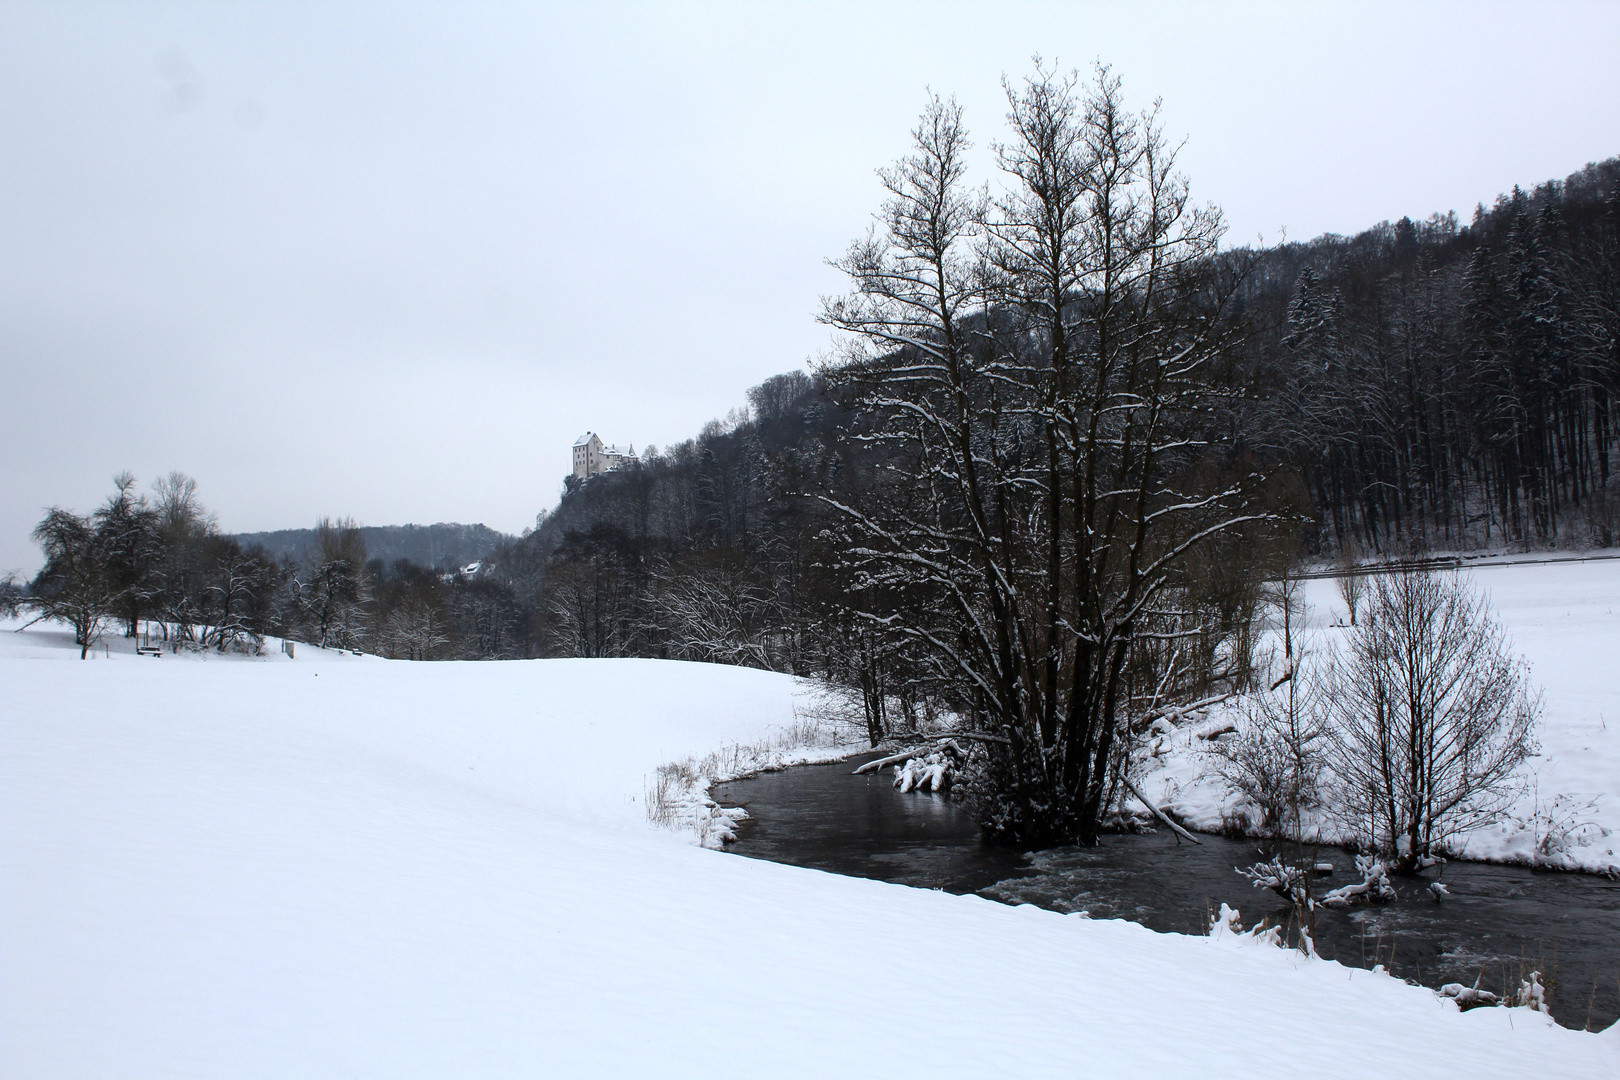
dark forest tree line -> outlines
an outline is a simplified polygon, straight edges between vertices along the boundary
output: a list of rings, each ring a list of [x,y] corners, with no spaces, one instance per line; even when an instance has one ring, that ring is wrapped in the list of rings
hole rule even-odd
[[[1613,483],[1620,384],[1620,163],[1612,159],[1528,192],[1516,189],[1461,227],[1454,215],[1386,224],[1349,239],[1331,236],[1262,252],[1252,303],[1266,328],[1254,364],[1269,407],[1253,419],[1249,435],[1300,475],[1308,489],[1321,552],[1391,553],[1407,550],[1613,546],[1620,523],[1620,505]]]
[[[1271,474],[1272,506],[1301,520],[1303,552],[1326,557],[1350,551],[1371,556],[1437,548],[1611,546],[1617,529],[1615,415],[1620,363],[1620,166],[1611,160],[1560,182],[1505,196],[1465,227],[1450,216],[1382,225],[1357,236],[1214,256],[1213,263],[1247,260],[1238,294],[1247,337],[1227,353],[1234,399],[1222,415],[1236,447]],[[839,620],[839,601],[855,584],[839,576],[824,502],[879,488],[888,477],[874,416],[826,378],[790,374],[751,391],[751,410],[626,469],[569,485],[559,506],[532,535],[498,553],[494,575],[533,606],[537,649],[544,654],[667,656],[740,662],[794,671],[843,670],[868,690],[909,688],[916,667]],[[1026,319],[1032,301],[1001,295],[1002,333]],[[1230,560],[1203,558],[1208,575],[1230,568]],[[970,312],[963,333],[987,333]]]

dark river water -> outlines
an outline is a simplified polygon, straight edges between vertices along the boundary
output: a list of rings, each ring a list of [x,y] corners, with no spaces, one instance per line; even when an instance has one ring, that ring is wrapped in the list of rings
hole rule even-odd
[[[1259,860],[1259,843],[1201,835],[1196,847],[1167,833],[1107,836],[1098,848],[1058,848],[1030,854],[984,845],[970,817],[942,794],[895,791],[889,775],[850,775],[864,757],[833,765],[800,767],[719,786],[712,795],[724,805],[745,807],[751,813],[728,848],[736,854],[875,879],[1108,918],[1126,918],[1160,931],[1203,933],[1223,901],[1242,911],[1245,926],[1269,915],[1273,923],[1288,923],[1290,905],[1268,890],[1254,888],[1233,869]],[[1394,880],[1399,899],[1387,905],[1319,911],[1313,940],[1322,956],[1363,967],[1381,963],[1398,975],[1432,987],[1459,981],[1500,993],[1533,969],[1542,971],[1554,1017],[1565,1026],[1603,1028],[1620,1016],[1620,882],[1588,875],[1547,872],[1489,864],[1453,862],[1417,881]],[[1320,850],[1319,861],[1334,863],[1335,873],[1319,882],[1324,890],[1356,881],[1352,856],[1336,848]],[[1431,900],[1425,884],[1439,877],[1452,895],[1441,904]]]

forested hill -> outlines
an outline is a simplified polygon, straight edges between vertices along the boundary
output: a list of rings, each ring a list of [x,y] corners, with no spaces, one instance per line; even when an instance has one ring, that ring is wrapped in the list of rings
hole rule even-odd
[[[89,519],[58,511],[44,523],[64,553],[32,584],[36,594],[64,587],[69,549],[106,563],[129,626],[146,617],[240,634],[280,634],[405,657],[646,656],[722,662],[827,676],[861,694],[876,732],[890,708],[927,713],[947,678],[879,628],[938,598],[858,566],[861,543],[834,507],[903,508],[936,495],[904,480],[908,445],[891,438],[895,408],[863,404],[845,369],[778,375],[748,392],[748,408],[618,470],[581,482],[568,477],[561,502],[521,539],[475,524],[308,528],[220,537],[188,478],[173,473],[147,499],[128,482]],[[1264,526],[1222,532],[1178,570],[1179,602],[1198,615],[1200,663],[1208,668],[1224,635],[1247,633],[1260,582],[1292,556],[1385,555],[1435,549],[1611,547],[1620,533],[1620,161],[1610,160],[1529,191],[1514,190],[1463,223],[1454,215],[1381,224],[1360,234],[1219,255],[1210,277],[1233,283],[1240,301],[1191,435],[1184,478],[1193,491],[1239,483]],[[974,452],[1019,461],[1042,435],[1039,410],[1006,410],[992,393],[975,414],[994,418]],[[1021,356],[1018,312],[992,306],[963,320],[966,335],[1008,350],[1013,372],[1034,382],[1047,370]],[[1066,345],[1077,369],[1088,363],[1084,333]],[[878,373],[905,368],[892,354],[865,362]],[[441,572],[483,560],[476,576]],[[1097,315],[1075,299],[1076,326]]]
[[[1463,224],[1455,214],[1381,224],[1352,237],[1331,236],[1223,257],[1247,265],[1247,342],[1232,359],[1248,391],[1228,416],[1250,454],[1270,472],[1275,496],[1305,520],[1297,538],[1306,554],[1332,558],[1352,548],[1370,557],[1410,549],[1611,546],[1620,534],[1616,434],[1620,396],[1620,161],[1609,159],[1561,181],[1506,194]],[[569,486],[559,506],[532,535],[502,550],[498,575],[518,596],[535,598],[539,649],[566,655],[659,655],[747,663],[798,671],[874,667],[855,659],[873,644],[837,622],[836,593],[845,587],[819,549],[829,518],[812,493],[835,497],[872,483],[882,466],[861,449],[863,416],[840,408],[817,378],[789,373],[750,391],[750,409],[628,469]]]
[[[1620,504],[1615,493],[1617,394],[1620,390],[1620,160],[1610,158],[1560,181],[1503,195],[1463,226],[1454,214],[1382,224],[1353,237],[1326,236],[1261,252],[1251,291],[1260,332],[1254,364],[1264,407],[1250,420],[1249,434],[1285,467],[1298,470],[1319,526],[1312,545],[1326,553],[1350,545],[1375,554],[1392,548],[1611,547],[1620,531]]]
[[[486,557],[499,546],[513,542],[517,538],[495,531],[482,524],[439,523],[430,525],[414,524],[359,528],[369,558],[390,565],[399,560],[405,560],[426,568],[443,570],[456,568]],[[317,548],[317,533],[313,528],[235,534],[231,537],[245,548],[261,545],[274,560],[289,558],[297,564]]]

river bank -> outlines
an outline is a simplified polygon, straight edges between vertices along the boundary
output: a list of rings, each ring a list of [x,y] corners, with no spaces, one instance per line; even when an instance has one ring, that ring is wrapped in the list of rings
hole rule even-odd
[[[1235,871],[1262,858],[1261,845],[1205,834],[1195,846],[1168,833],[1108,835],[1097,848],[1061,847],[1031,854],[983,844],[972,818],[941,793],[896,791],[888,774],[852,775],[850,766],[878,756],[873,754],[836,765],[800,768],[719,786],[714,797],[749,811],[727,849],[737,854],[928,889],[937,889],[1098,919],[1126,919],[1157,931],[1202,935],[1224,903],[1241,910],[1250,925],[1264,919],[1288,929],[1290,906],[1268,890],[1255,888]],[[1484,863],[1453,862],[1416,880],[1396,880],[1394,903],[1318,912],[1313,938],[1319,955],[1354,967],[1383,969],[1435,989],[1451,981],[1511,993],[1534,969],[1551,988],[1554,1014],[1565,1026],[1604,1028],[1620,1017],[1620,884],[1605,878]],[[1339,848],[1321,847],[1310,860],[1334,865],[1333,873],[1320,879],[1323,890],[1353,881],[1353,859]],[[1437,903],[1426,887],[1432,879],[1445,882],[1450,896]]]

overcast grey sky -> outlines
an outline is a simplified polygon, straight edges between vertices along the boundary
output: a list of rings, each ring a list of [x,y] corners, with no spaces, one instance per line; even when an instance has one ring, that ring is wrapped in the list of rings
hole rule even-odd
[[[91,510],[119,470],[191,473],[228,531],[308,526],[321,514],[352,514],[365,525],[460,520],[516,532],[556,501],[574,437],[587,428],[639,448],[684,439],[743,400],[748,387],[824,351],[829,334],[813,321],[819,295],[841,288],[823,262],[864,231],[880,197],[873,170],[901,153],[928,86],[960,98],[981,148],[999,135],[1001,74],[1022,75],[1036,52],[1067,67],[1111,62],[1137,105],[1162,96],[1167,130],[1188,139],[1181,162],[1198,196],[1224,208],[1233,242],[1356,231],[1384,219],[1458,209],[1620,152],[1620,4],[833,4],[23,4],[0,1],[0,568],[37,569],[28,533],[48,504]]]

